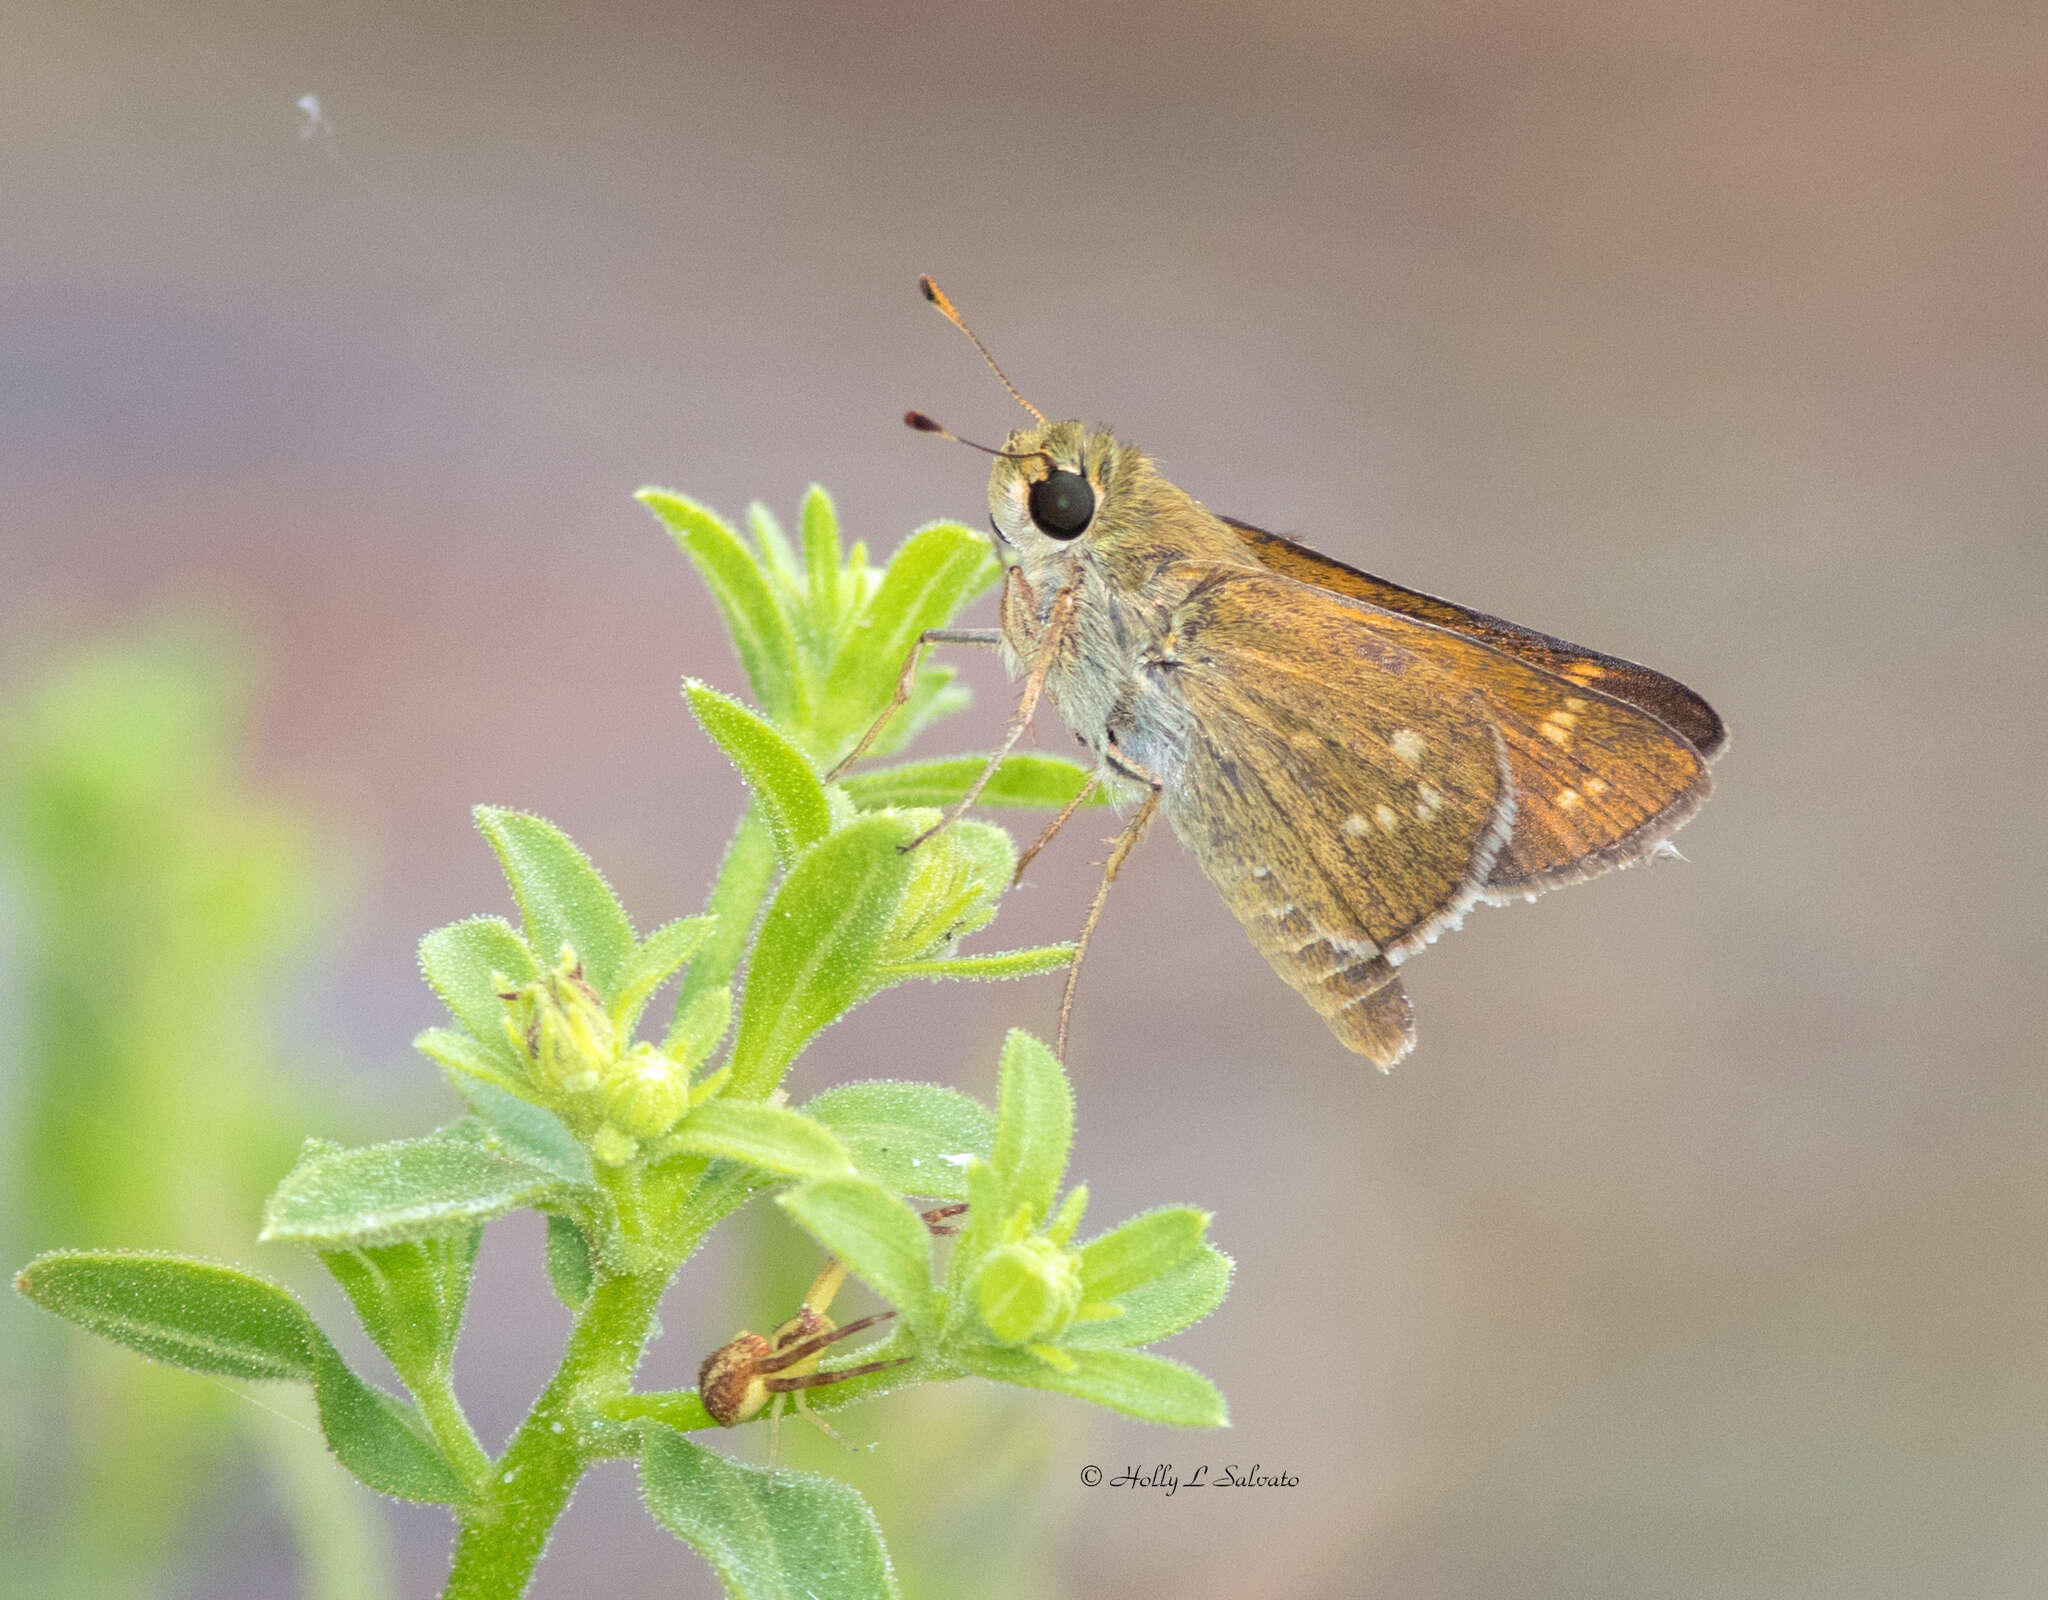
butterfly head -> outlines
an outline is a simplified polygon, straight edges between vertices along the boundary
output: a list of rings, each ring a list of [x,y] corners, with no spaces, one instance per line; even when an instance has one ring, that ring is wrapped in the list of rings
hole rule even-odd
[[[1029,553],[1044,557],[1082,540],[1109,518],[1114,499],[1119,448],[1107,430],[1088,431],[1079,421],[1064,421],[1012,432],[992,467],[988,492],[991,523],[999,540],[1022,557]]]
[[[919,412],[906,413],[905,421],[913,428],[966,444],[995,458],[989,484],[990,523],[1004,559],[1021,564],[1034,580],[1049,569],[1068,566],[1081,550],[1123,543],[1164,516],[1177,523],[1193,502],[1164,482],[1140,450],[1118,443],[1107,428],[1089,428],[1077,420],[1050,421],[1017,390],[950,301],[928,276],[919,281],[924,297],[971,340],[1007,391],[1032,416],[1035,426],[1012,431],[1001,450],[965,439]]]
[[[1117,523],[1119,511],[1140,479],[1152,478],[1142,453],[1118,443],[1107,428],[1089,429],[1078,421],[1049,422],[1011,433],[1000,451],[959,437],[921,413],[911,412],[904,418],[911,427],[965,443],[995,457],[988,490],[991,528],[1005,556],[1036,567],[1076,548]]]

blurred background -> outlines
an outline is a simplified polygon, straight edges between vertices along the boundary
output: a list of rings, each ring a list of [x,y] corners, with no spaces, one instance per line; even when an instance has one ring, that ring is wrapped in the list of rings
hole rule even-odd
[[[291,1279],[339,1324],[340,1301],[255,1234],[257,1203],[306,1131],[359,1140],[422,1131],[455,1108],[406,1041],[438,1015],[412,955],[427,928],[508,902],[468,806],[514,804],[557,819],[609,873],[644,927],[697,906],[742,795],[676,695],[685,672],[741,686],[709,602],[630,491],[657,481],[735,514],[827,484],[852,535],[885,550],[921,520],[982,517],[981,463],[899,426],[906,404],[989,438],[1020,415],[913,285],[933,272],[1042,409],[1111,422],[1206,502],[1403,581],[1670,671],[1706,693],[1734,730],[1714,799],[1668,862],[1476,917],[1409,970],[1421,1048],[1389,1079],[1365,1070],[1270,973],[1163,829],[1134,857],[1090,955],[1070,1055],[1098,1219],[1177,1199],[1207,1205],[1239,1275],[1223,1311],[1169,1346],[1230,1396],[1229,1433],[1169,1435],[1050,1396],[920,1391],[844,1417],[875,1456],[804,1455],[865,1485],[917,1596],[1620,1597],[2037,1595],[2048,1572],[2048,1107],[2041,984],[2048,380],[2048,16],[2031,4],[1655,3],[889,6],[16,0],[0,48],[0,671],[0,942],[8,1266],[52,1244],[178,1244]],[[96,1348],[6,1297],[6,1576],[21,1594],[431,1594],[446,1568],[446,1519],[351,1488],[274,1389],[248,1400]],[[1002,1029],[1052,1026],[1057,981],[890,992],[823,1037],[793,1078],[936,1077],[990,1098]],[[486,1443],[500,1443],[554,1364],[563,1328],[531,1217],[490,1230],[458,1374]],[[734,1229],[671,1297],[646,1380],[685,1384],[712,1345],[783,1315],[816,1261],[767,1217]],[[711,1596],[709,1570],[646,1519],[623,1464],[588,1479],[542,1567],[535,1595]],[[993,932],[1000,947],[1071,933],[1105,852],[1088,822],[1059,841]],[[1298,1477],[1288,1490],[1085,1490],[1079,1469],[1237,1464]],[[986,747],[1009,704],[999,672],[966,662],[980,699],[923,750]]]

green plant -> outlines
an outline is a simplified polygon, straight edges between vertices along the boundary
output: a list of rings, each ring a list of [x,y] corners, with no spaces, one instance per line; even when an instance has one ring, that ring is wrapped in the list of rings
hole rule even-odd
[[[8,957],[9,1114],[0,1120],[0,1252],[13,1261],[58,1243],[210,1251],[234,1248],[317,1106],[293,1105],[282,1084],[279,1000],[297,981],[334,888],[334,842],[319,850],[310,820],[258,794],[244,767],[249,673],[226,627],[193,620],[162,624],[11,665],[0,704],[0,872],[9,926],[24,935]],[[0,1594],[51,1600],[146,1593],[181,1565],[223,1469],[256,1457],[289,1536],[308,1600],[371,1600],[392,1590],[377,1509],[330,1468],[307,1406],[284,1394],[252,1406],[226,1383],[200,1383],[81,1341],[18,1305],[0,1327],[0,1493]]]
[[[992,920],[1017,858],[1006,831],[970,820],[908,848],[974,777],[973,759],[897,764],[827,785],[819,778],[888,704],[901,663],[921,630],[945,623],[995,578],[985,541],[957,523],[920,529],[881,570],[842,548],[830,499],[812,489],[795,544],[757,507],[751,544],[710,512],[664,491],[642,494],[697,566],[729,625],[759,710],[691,681],[685,691],[696,718],[741,771],[752,795],[704,911],[638,936],[604,879],[562,832],[537,817],[485,807],[477,816],[517,900],[521,926],[486,915],[439,930],[422,941],[421,966],[452,1018],[416,1041],[468,1104],[469,1114],[428,1136],[351,1149],[312,1139],[265,1206],[263,1237],[300,1243],[329,1267],[412,1396],[406,1402],[364,1381],[284,1289],[230,1267],[169,1255],[58,1251],[31,1262],[16,1283],[36,1303],[146,1355],[211,1374],[307,1384],[335,1457],[372,1489],[450,1507],[459,1527],[448,1596],[521,1593],[578,1478],[597,1459],[637,1457],[649,1512],[708,1560],[734,1595],[886,1596],[896,1588],[874,1519],[855,1492],[831,1479],[742,1466],[689,1437],[715,1425],[696,1391],[636,1392],[631,1386],[663,1291],[711,1230],[760,1192],[895,1310],[887,1336],[827,1367],[890,1365],[810,1392],[823,1411],[915,1384],[972,1376],[1068,1393],[1152,1421],[1204,1427],[1224,1421],[1222,1398],[1199,1373],[1141,1349],[1205,1316],[1224,1297],[1231,1264],[1204,1239],[1207,1213],[1179,1206],[1150,1212],[1077,1246],[1086,1189],[1063,1189],[1074,1107],[1062,1066],[1037,1039],[1014,1031],[1003,1049],[996,1111],[935,1083],[854,1082],[788,1105],[784,1077],[814,1036],[866,997],[905,979],[1011,978],[1063,967],[1069,946],[962,955],[957,944]],[[453,1393],[451,1362],[481,1227],[522,1207],[546,1213],[548,1275],[575,1319],[560,1366],[500,1456],[484,1452]],[[1063,806],[1086,779],[1072,763],[1029,755],[1008,760],[988,792],[993,805]],[[884,755],[965,700],[944,669],[927,669],[876,751]],[[944,1262],[910,1196],[969,1202]],[[657,1042],[635,1037],[652,998],[679,973],[670,1021]]]

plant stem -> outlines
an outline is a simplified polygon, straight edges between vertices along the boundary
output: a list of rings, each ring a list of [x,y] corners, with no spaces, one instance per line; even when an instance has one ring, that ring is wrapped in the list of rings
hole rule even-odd
[[[654,1421],[684,1433],[713,1428],[718,1425],[705,1408],[697,1389],[621,1395],[603,1406],[605,1416],[618,1421]]]
[[[571,1332],[560,1367],[496,1465],[491,1501],[461,1514],[454,1561],[443,1600],[514,1600],[525,1591],[551,1530],[589,1462],[607,1452],[586,1436],[594,1400],[625,1391],[638,1362],[670,1273],[665,1271],[600,1277]]]
[[[494,1464],[476,1436],[454,1392],[451,1378],[444,1365],[440,1370],[423,1376],[416,1383],[409,1375],[405,1378],[423,1417],[443,1453],[473,1495],[482,1496],[490,1491]]]

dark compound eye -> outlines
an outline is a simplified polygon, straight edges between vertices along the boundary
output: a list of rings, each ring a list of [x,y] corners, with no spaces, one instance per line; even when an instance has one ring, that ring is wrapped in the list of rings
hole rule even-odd
[[[1087,527],[1095,511],[1095,495],[1086,478],[1076,472],[1060,469],[1032,485],[1028,501],[1030,515],[1036,526],[1049,536],[1060,539],[1072,539]]]

